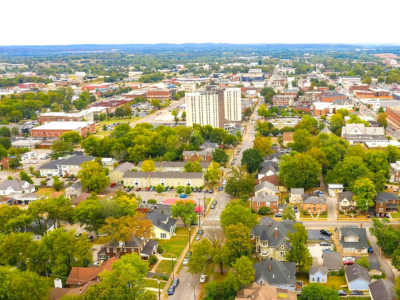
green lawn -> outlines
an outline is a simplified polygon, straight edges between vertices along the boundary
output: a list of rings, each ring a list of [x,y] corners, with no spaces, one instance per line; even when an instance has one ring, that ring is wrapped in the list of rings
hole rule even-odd
[[[184,234],[186,235],[179,235],[173,236],[168,240],[158,240],[158,245],[162,247],[165,251],[163,255],[163,257],[170,258],[179,258],[183,250],[189,242],[189,238],[188,234]]]
[[[122,118],[114,118],[116,117],[109,119],[111,120],[106,120],[99,122],[101,124],[100,127],[104,126],[102,125],[107,125],[118,122],[125,122],[123,123],[130,122],[134,122],[142,118],[140,117],[133,117],[132,115],[131,119],[127,118],[128,117]]]
[[[327,214],[325,215],[320,215],[317,219],[315,214],[314,216],[313,214],[314,218],[310,215],[304,215],[302,210],[300,208],[299,212],[300,214],[300,218],[309,219],[313,219],[318,220],[323,219],[327,219]]]
[[[175,232],[177,236],[178,235],[183,235],[188,236],[189,228],[190,227],[177,227]]]
[[[329,287],[332,286],[336,289],[339,290],[339,289],[343,290],[348,291],[347,287],[341,287],[343,286],[347,286],[347,282],[346,281],[345,276],[328,276],[328,280],[327,283],[320,283],[322,284]],[[309,275],[307,274],[300,274],[295,276],[298,281],[303,281],[303,286],[309,284]]]
[[[172,260],[162,260],[158,265],[156,269],[156,273],[171,274],[172,272]],[[175,266],[177,262],[175,259],[173,262],[174,267]]]
[[[159,288],[157,279],[154,280],[150,279],[144,279],[144,286],[150,288]],[[166,283],[165,281],[161,281],[160,279],[160,289],[163,289],[165,287]]]
[[[394,218],[400,218],[400,213],[390,213],[391,217]]]

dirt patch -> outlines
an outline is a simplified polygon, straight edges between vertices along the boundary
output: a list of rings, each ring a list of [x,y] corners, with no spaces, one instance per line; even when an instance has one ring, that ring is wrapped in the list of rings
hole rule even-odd
[[[378,57],[383,59],[388,58],[400,58],[400,57],[395,54],[391,53],[381,53],[377,54],[373,54],[373,56]]]

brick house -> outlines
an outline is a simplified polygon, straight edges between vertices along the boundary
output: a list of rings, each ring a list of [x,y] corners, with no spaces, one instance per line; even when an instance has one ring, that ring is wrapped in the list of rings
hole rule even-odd
[[[400,106],[396,107],[391,107],[387,106],[385,111],[387,115],[388,120],[395,124],[396,126],[400,127]]]
[[[399,199],[396,194],[392,193],[378,193],[374,200],[375,208],[375,212],[380,213],[393,212],[398,210]]]
[[[307,195],[307,194],[303,196],[303,202],[302,207],[303,211],[305,211],[312,214],[319,214],[327,211],[327,205],[325,199],[323,199],[322,195]]]
[[[279,211],[278,204],[279,196],[273,195],[268,195],[264,192],[262,192],[256,196],[252,198],[252,207],[254,211],[258,212],[261,207],[267,207],[271,209],[271,212],[276,213]]]
[[[150,255],[155,254],[157,250],[158,245],[157,241],[150,240],[145,238],[141,239],[137,237],[133,237],[132,241],[122,242],[117,243],[117,242],[107,244],[101,247],[98,253],[98,260],[107,260],[113,257],[123,256],[121,255],[136,253],[143,259],[148,259]]]
[[[206,149],[198,151],[183,151],[182,156],[183,154],[183,161],[186,162],[202,161],[205,162],[212,162],[213,156],[213,151],[215,151],[211,148],[206,148]]]

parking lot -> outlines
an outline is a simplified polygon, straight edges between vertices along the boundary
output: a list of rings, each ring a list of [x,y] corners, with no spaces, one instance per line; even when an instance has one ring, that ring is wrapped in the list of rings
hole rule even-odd
[[[322,260],[323,254],[325,252],[321,251],[325,248],[328,248],[333,249],[333,247],[331,245],[330,247],[326,246],[321,246],[318,244],[309,244],[309,251],[315,262],[315,258],[316,259],[319,266],[322,266],[323,264],[323,258]]]
[[[318,241],[318,243],[322,241],[326,241],[327,242],[332,243],[332,241],[330,237],[326,235],[321,234],[320,231],[321,230],[307,230],[308,234],[308,241]]]

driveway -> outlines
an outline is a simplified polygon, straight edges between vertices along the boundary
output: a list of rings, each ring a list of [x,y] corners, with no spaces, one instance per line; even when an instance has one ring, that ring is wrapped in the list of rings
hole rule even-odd
[[[309,251],[311,255],[314,259],[314,261],[316,260],[319,266],[322,266],[323,264],[323,258],[322,258],[324,251],[323,253],[322,249],[327,247],[328,246],[321,246],[318,244],[312,244],[308,246]],[[328,247],[330,248],[332,249],[332,247]]]

